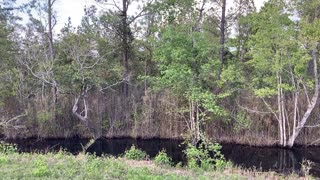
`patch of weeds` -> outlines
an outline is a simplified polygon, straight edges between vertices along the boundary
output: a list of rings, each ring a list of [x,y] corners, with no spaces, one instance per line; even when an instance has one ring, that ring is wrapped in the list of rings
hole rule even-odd
[[[41,177],[48,176],[50,173],[47,163],[43,160],[41,159],[37,159],[34,164],[35,164],[35,168],[32,173],[35,177]]]
[[[12,144],[4,142],[5,141],[0,141],[0,153],[9,154],[16,153],[17,151],[17,146],[16,144]]]
[[[85,163],[84,168],[85,175],[85,179],[102,179],[104,175],[103,171],[104,171],[105,164],[103,160],[102,159],[97,157],[93,155],[86,155],[86,162],[83,163]]]
[[[0,155],[0,166],[1,164],[5,164],[9,163],[9,159],[5,156],[4,155]]]
[[[118,161],[114,161],[110,159],[109,160],[108,158],[107,163],[105,168],[107,172],[106,173],[109,178],[110,176],[110,179],[120,179],[124,177],[125,175],[126,177],[128,167],[123,163],[121,163]]]
[[[178,162],[175,166],[177,168],[182,168],[183,166],[182,162]]]
[[[56,178],[63,177],[66,179],[74,179],[75,175],[82,169],[80,166],[81,162],[77,163],[77,162],[73,156],[68,154],[67,152],[66,154],[63,152],[58,152],[58,154],[56,154],[52,157],[56,158],[56,162],[55,160],[51,165],[50,163],[50,168],[52,165],[51,172],[53,177]]]
[[[142,160],[147,158],[147,156],[146,152],[142,151],[143,150],[137,149],[133,144],[130,149],[125,151],[125,155],[124,153],[125,158],[132,160]]]
[[[64,158],[69,156],[70,155],[72,154],[66,151],[66,150],[61,148],[57,153],[53,154],[54,157],[58,159],[64,159]]]
[[[145,167],[142,168],[130,169],[129,170],[126,178],[129,179],[137,179],[135,180],[142,179],[146,179],[144,180],[151,179],[159,179],[162,177],[155,175],[151,175],[151,173],[149,169]],[[162,178],[163,180],[163,177]]]
[[[171,179],[175,180],[180,179],[187,179],[187,177],[179,176],[176,174],[164,174],[160,172],[154,172],[147,168],[148,167],[142,167],[144,168],[139,168],[129,169],[127,174],[124,179],[141,180],[150,180],[148,179],[156,180]]]
[[[154,160],[154,162],[158,165],[165,165],[170,166],[172,165],[172,161],[171,157],[168,156],[165,150],[161,150],[156,156]]]

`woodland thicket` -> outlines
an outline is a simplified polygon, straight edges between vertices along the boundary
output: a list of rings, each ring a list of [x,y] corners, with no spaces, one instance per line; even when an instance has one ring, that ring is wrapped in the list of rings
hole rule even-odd
[[[29,1],[24,4],[13,1],[1,0],[0,8],[0,134],[10,138],[40,137],[45,138],[70,137],[128,137],[188,139],[194,142],[204,139],[258,145],[278,145],[291,147],[295,144],[317,144],[320,137],[319,126],[319,96],[320,0],[269,0],[257,11],[253,0],[124,0],[118,1],[96,0],[96,6],[85,7],[81,25],[74,27],[71,18],[61,30],[56,28],[58,12],[56,6],[58,0]]]

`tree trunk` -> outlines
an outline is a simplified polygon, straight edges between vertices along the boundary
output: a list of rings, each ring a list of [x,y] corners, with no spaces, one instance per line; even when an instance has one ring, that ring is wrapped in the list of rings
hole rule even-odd
[[[51,64],[53,64],[55,57],[55,51],[53,41],[53,27],[54,29],[53,20],[53,6],[56,1],[57,0],[48,0],[48,14],[47,12],[48,18],[48,34],[49,52],[49,59]],[[58,91],[57,82],[54,80],[53,80],[51,88],[52,96],[52,113],[54,120],[56,117],[56,104],[58,100]]]
[[[48,0],[48,34],[49,46],[50,56],[50,60],[53,61],[55,57],[55,54],[53,42],[53,21],[52,17],[53,19],[53,14],[52,9],[53,11],[53,5],[55,2],[55,0]]]
[[[219,40],[220,47],[219,58],[222,65],[225,63],[224,60],[224,54],[225,38],[225,33],[226,17],[226,0],[222,0],[222,11],[220,25],[220,42]]]
[[[282,110],[281,101],[281,82],[279,72],[277,72],[278,89],[278,97],[277,95],[278,99],[277,98],[278,102],[278,121],[280,133],[280,145],[283,146],[284,144],[283,129],[283,119],[282,112],[281,108]]]
[[[302,129],[303,128],[305,127],[305,123],[306,123],[314,108],[317,103],[318,98],[319,94],[319,90],[318,73],[317,65],[318,57],[319,50],[318,50],[320,42],[319,44],[318,42],[313,51],[312,49],[312,56],[314,67],[313,66],[314,76],[314,84],[314,94],[312,98],[310,104],[309,102],[308,107],[302,118],[298,123],[297,127],[294,127],[295,129],[291,136],[290,136],[288,144],[288,147],[293,147],[295,141]]]
[[[280,95],[281,101],[280,99],[281,105],[281,110],[280,110],[282,118],[281,117],[282,121],[283,135],[283,146],[286,146],[287,140],[286,127],[286,123],[287,119],[285,115],[285,103],[284,105],[285,101],[284,97],[283,88],[281,87],[282,85],[282,77],[281,73],[279,77],[280,79]]]
[[[90,122],[88,118],[88,105],[86,100],[85,95],[81,95],[76,98],[75,97],[75,101],[72,110],[73,115],[79,119],[85,126],[93,135],[94,139],[98,139],[101,135],[101,133],[97,133],[97,131],[94,125],[95,124],[90,123]],[[83,103],[83,109],[84,107],[83,113],[79,113],[78,111],[79,105],[79,101],[82,97]]]
[[[126,98],[127,96],[128,98],[128,85],[127,81],[129,81],[128,76],[129,78],[129,51],[128,32],[129,34],[128,28],[129,30],[128,23],[127,15],[128,7],[128,0],[123,0],[122,3],[123,7],[122,12],[122,43],[123,53],[122,51],[123,64],[125,71],[123,75],[123,80],[124,78],[125,82],[123,85],[123,92]]]

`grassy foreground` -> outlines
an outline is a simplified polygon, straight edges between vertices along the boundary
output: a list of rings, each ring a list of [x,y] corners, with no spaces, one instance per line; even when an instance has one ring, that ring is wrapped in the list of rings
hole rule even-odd
[[[287,178],[272,172],[265,173],[254,171],[243,170],[239,168],[227,168],[222,171],[207,171],[183,168],[179,167],[159,166],[152,161],[142,161],[128,160],[124,158],[106,157],[98,157],[91,155],[82,154],[75,156],[65,152],[60,152],[56,153],[40,154],[20,153],[0,153],[0,179],[131,179],[144,180],[157,179],[238,179],[298,179],[299,177],[292,175]],[[299,178],[302,179],[311,179],[311,177]]]

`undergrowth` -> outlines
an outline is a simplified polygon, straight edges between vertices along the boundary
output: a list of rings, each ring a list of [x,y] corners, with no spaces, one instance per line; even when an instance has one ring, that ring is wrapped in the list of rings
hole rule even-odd
[[[148,157],[147,153],[137,148],[133,145],[132,145],[130,149],[125,151],[125,155],[124,153],[125,158],[132,160],[140,160],[147,159]]]
[[[147,154],[133,146],[126,153],[124,158],[109,157],[105,156],[99,157],[92,155],[81,153],[75,156],[62,150],[58,152],[45,154],[29,153],[18,153],[13,150],[0,151],[0,179],[246,179],[250,178],[261,179],[278,179],[284,177],[275,173],[264,173],[246,170],[236,167],[225,166],[225,162],[218,154],[211,159],[205,160],[208,156],[207,150],[203,149],[202,150],[190,148],[186,150],[189,160],[193,162],[200,159],[200,163],[196,168],[200,168],[204,171],[196,171],[189,167],[173,167],[170,159],[164,151],[160,151],[153,161],[145,160]],[[285,178],[288,179],[296,179],[300,177],[293,175]],[[140,159],[144,161],[128,160],[128,156],[131,159]],[[209,162],[214,164],[212,168],[208,165]],[[218,164],[220,160],[223,161],[222,165]],[[219,167],[224,167],[223,169]]]

